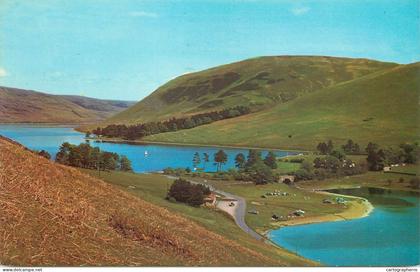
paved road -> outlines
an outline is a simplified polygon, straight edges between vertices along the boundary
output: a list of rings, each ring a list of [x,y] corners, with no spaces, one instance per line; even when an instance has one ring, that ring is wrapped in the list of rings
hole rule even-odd
[[[244,231],[254,238],[258,240],[264,239],[264,237],[256,232],[247,225],[245,221],[246,209],[246,202],[244,198],[219,190],[210,185],[206,185],[210,188],[210,190],[218,194],[230,199],[234,199],[236,201],[218,201],[216,207],[226,212],[232,216],[236,224]],[[173,179],[177,179],[177,177],[171,176],[167,176],[168,178]],[[198,182],[191,180],[187,180],[192,183],[198,184]],[[231,202],[236,203],[232,207],[228,205]]]
[[[223,195],[228,198],[235,199],[235,206],[231,207],[227,205],[232,201],[218,201],[217,206],[218,208],[223,210],[230,214],[234,219],[234,220],[239,227],[254,238],[258,240],[264,239],[264,237],[259,234],[252,229],[245,223],[246,207],[246,202],[244,198],[219,190],[215,190],[216,193]]]

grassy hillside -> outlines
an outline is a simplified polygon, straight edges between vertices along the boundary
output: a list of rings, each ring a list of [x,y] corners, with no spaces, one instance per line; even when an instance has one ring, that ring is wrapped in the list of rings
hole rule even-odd
[[[33,91],[4,87],[0,87],[0,123],[21,123],[25,122],[32,123],[90,123],[102,120],[126,109],[130,106],[134,104],[134,102],[123,101],[103,100],[79,96],[53,95]]]
[[[275,148],[313,149],[318,142],[330,139],[337,142],[343,142],[350,138],[363,145],[371,141],[386,145],[392,145],[407,141],[419,141],[419,126],[420,62],[381,71],[308,94],[299,98],[253,114],[225,120],[187,130],[148,136],[144,140],[167,142],[207,144],[222,144],[238,146],[253,146]]]
[[[149,202],[165,208],[175,213],[179,213],[213,232],[217,233],[227,238],[235,241],[244,246],[255,250],[264,255],[277,260],[282,263],[286,263],[293,266],[298,266],[319,265],[311,261],[306,260],[280,248],[258,241],[240,229],[234,222],[231,217],[219,210],[210,208],[195,208],[185,204],[164,200],[168,187],[174,181],[158,174],[138,174],[114,171],[114,172],[101,173],[100,178],[125,190],[136,196]],[[82,171],[94,176],[98,177],[97,171],[83,169]]]
[[[258,108],[272,104],[281,103],[293,100],[308,93],[384,69],[397,66],[396,64],[379,62],[365,59],[358,59],[323,57],[297,56],[280,56],[276,57],[260,57],[217,67],[207,70],[181,76],[163,85],[146,98],[132,107],[101,123],[101,125],[117,123],[122,124],[130,124],[148,121],[161,120],[202,112],[242,105]]]
[[[253,265],[285,265],[289,264],[270,257],[212,232],[197,224],[175,213],[145,201],[93,177],[82,173],[76,169],[56,164],[29,151],[17,144],[0,137],[0,249],[0,263],[7,265],[38,266],[123,265]]]

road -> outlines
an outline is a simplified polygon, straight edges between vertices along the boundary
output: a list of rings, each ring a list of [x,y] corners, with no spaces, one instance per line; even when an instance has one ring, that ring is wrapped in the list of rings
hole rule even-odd
[[[257,240],[262,240],[266,238],[256,232],[247,225],[245,221],[246,209],[246,202],[244,198],[219,190],[210,185],[206,185],[210,188],[210,190],[217,194],[224,196],[226,198],[234,200],[234,201],[225,201],[221,200],[217,201],[216,206],[219,209],[224,211],[233,217],[236,224],[244,231]],[[198,184],[200,183],[192,180],[186,180],[194,184]],[[179,177],[169,176],[167,175],[168,178],[172,179],[176,179]],[[228,205],[232,202],[236,205],[230,206]]]

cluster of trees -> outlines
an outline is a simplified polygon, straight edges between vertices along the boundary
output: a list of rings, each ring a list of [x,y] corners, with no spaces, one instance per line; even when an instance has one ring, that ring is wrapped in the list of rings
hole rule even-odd
[[[192,159],[194,170],[205,170],[206,166],[210,161],[210,157],[208,153],[203,153],[203,155],[201,159],[199,152],[195,152],[193,156],[193,161]],[[228,160],[228,155],[222,150],[220,150],[214,154],[214,165],[218,166],[217,167],[218,172],[222,170],[222,166],[225,165]],[[201,168],[199,167],[202,162],[202,166]]]
[[[333,143],[330,139],[327,143],[323,142],[319,143],[317,147],[317,150],[323,155],[327,155],[327,159],[329,156],[329,159],[334,160],[333,158],[335,158],[341,161],[345,160],[347,154],[355,154],[360,152],[360,149],[358,144],[353,142],[352,140],[348,140],[347,144],[340,146],[342,147],[335,148]],[[319,159],[320,161],[320,158],[316,158]]]
[[[132,171],[131,161],[124,155],[120,156],[117,153],[101,151],[98,147],[91,147],[88,143],[84,143],[77,145],[73,145],[67,142],[65,142],[60,146],[59,151],[56,156],[56,162],[74,167],[78,167],[90,169],[105,170],[109,170]]]
[[[194,184],[184,179],[180,178],[175,180],[171,186],[167,194],[167,200],[172,198],[179,202],[187,203],[192,206],[199,206],[203,204],[205,196],[207,196],[211,193],[210,189],[206,186],[201,184]]]
[[[111,137],[121,137],[130,140],[141,138],[150,135],[192,128],[202,125],[225,119],[236,117],[250,113],[250,108],[245,106],[237,106],[235,107],[213,112],[203,113],[181,118],[173,118],[169,120],[160,122],[148,122],[130,126],[113,124],[103,128],[98,128],[92,131],[93,134]]]
[[[359,144],[355,143],[353,140],[349,139],[346,144],[345,144],[338,148],[335,148],[333,143],[330,139],[328,142],[321,142],[317,145],[317,149],[321,155],[332,155],[336,156],[339,154],[360,154],[361,152]]]
[[[376,144],[370,142],[367,146],[365,150],[367,153],[367,161],[369,170],[374,171],[378,171],[383,170],[384,166],[402,163],[406,163],[411,164],[416,163],[418,158],[420,155],[420,151],[418,143],[411,144],[407,143],[400,144],[397,148],[386,148],[388,149],[381,148]]]
[[[268,152],[267,156],[263,158],[261,152],[257,150],[249,150],[247,157],[242,153],[237,154],[234,159],[236,168],[226,171],[222,171],[222,168],[228,160],[228,156],[224,150],[220,150],[214,154],[213,162],[217,167],[217,173],[203,173],[199,170],[205,170],[206,166],[210,161],[210,157],[207,153],[203,153],[201,157],[198,152],[194,153],[192,161],[194,169],[193,174],[190,168],[165,168],[163,173],[180,176],[191,173],[194,176],[199,176],[207,178],[226,179],[231,179],[245,181],[253,181],[257,184],[264,184],[275,181],[277,177],[274,173],[273,170],[277,168],[276,155],[272,152]]]
[[[320,157],[316,157],[312,162],[305,160],[302,163],[300,169],[295,172],[296,181],[318,179],[320,180],[333,177],[348,176],[360,174],[367,171],[365,164],[359,163],[357,164],[351,160],[346,158],[346,154],[356,154],[360,153],[360,148],[358,144],[350,140],[340,148],[335,148],[331,140],[326,143],[324,142],[318,144],[317,149],[321,154],[327,156]]]
[[[232,174],[236,180],[243,180],[245,181],[250,180],[257,184],[264,184],[276,181],[276,176],[272,171],[277,168],[276,156],[271,150],[263,160],[262,156],[261,151],[255,150],[249,150],[247,157],[245,159],[245,155],[241,153],[237,154],[235,158],[235,164],[237,171],[231,169],[230,174]]]
[[[342,145],[342,150],[347,154],[360,154],[361,152],[359,144],[356,143],[352,141],[354,140],[349,139],[345,145]]]
[[[315,158],[313,162],[307,161],[306,160],[301,164],[301,168],[295,172],[296,181],[303,180],[310,180],[315,179],[322,180],[328,178],[334,177],[349,176],[354,175],[361,174],[367,171],[365,164],[361,163],[356,164],[352,160],[343,158],[341,160],[336,157],[331,155],[328,155],[324,157],[319,157]]]
[[[366,172],[367,170],[374,171],[378,171],[383,170],[384,166],[402,163],[415,163],[420,154],[420,150],[417,143],[412,144],[408,143],[401,144],[396,148],[381,148],[376,144],[370,142],[364,150],[367,154],[367,165],[360,163],[357,164],[346,158],[346,154],[361,154],[360,146],[349,139],[346,144],[341,146],[341,148],[335,148],[331,140],[327,142],[322,142],[318,144],[317,149],[325,157],[317,157],[312,163],[306,161],[302,162],[301,169],[295,172],[296,178],[298,180],[322,179],[337,176],[347,176],[359,174]]]

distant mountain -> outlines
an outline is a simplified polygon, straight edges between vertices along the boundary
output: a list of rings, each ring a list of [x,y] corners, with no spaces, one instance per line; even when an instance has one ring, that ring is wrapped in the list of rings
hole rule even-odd
[[[234,266],[242,265],[277,266],[291,265],[287,261],[290,255],[285,253],[284,263],[272,256],[244,246],[235,241],[226,238],[212,232],[198,224],[166,209],[147,202],[102,181],[82,173],[76,169],[55,163],[35,154],[16,143],[0,136],[0,234],[0,264],[15,266],[176,266],[184,265],[193,266]]]
[[[394,145],[406,142],[420,142],[420,108],[419,104],[420,90],[420,63],[392,66],[387,68],[310,93],[285,103],[280,103],[269,108],[255,113],[221,121],[191,129],[148,136],[143,140],[165,142],[205,144],[218,144],[275,148],[315,149],[317,143],[331,139],[336,143],[341,144],[350,139],[355,141],[364,147],[369,141],[383,145]]]
[[[0,123],[75,123],[80,124],[97,122],[122,111],[136,103],[129,101],[125,101],[103,100],[79,96],[63,95],[52,95],[30,90],[26,90],[6,87],[0,87]]]
[[[395,63],[388,63],[364,59],[358,59],[312,56],[273,56],[255,58],[221,66],[199,72],[184,75],[172,80],[160,87],[150,95],[132,107],[104,121],[99,125],[112,124],[131,124],[148,121],[165,120],[170,118],[183,116],[241,105],[245,105],[257,110],[279,104],[285,103],[306,95],[318,90],[326,88],[376,72],[397,66]]]

